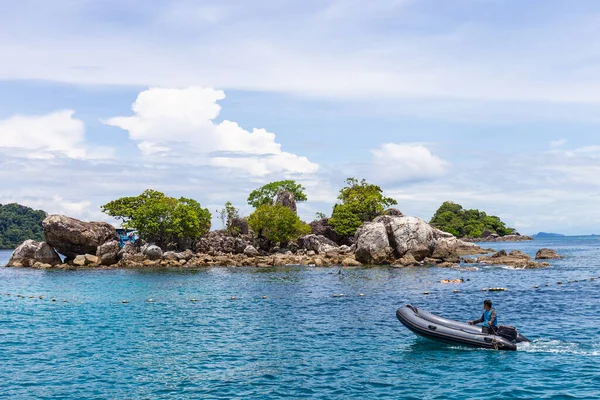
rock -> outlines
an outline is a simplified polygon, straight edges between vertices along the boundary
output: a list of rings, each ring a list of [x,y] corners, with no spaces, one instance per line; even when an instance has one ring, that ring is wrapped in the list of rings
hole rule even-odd
[[[323,267],[324,265],[324,263],[322,259],[317,257],[317,258],[314,259],[314,265],[318,267]]]
[[[161,258],[163,254],[162,249],[159,247],[155,245],[149,245],[144,247],[142,251],[142,252],[145,256],[151,260],[157,260]]]
[[[248,245],[244,250],[244,254],[249,257],[255,257],[259,255],[259,253],[257,249],[253,246],[252,245]]]
[[[283,191],[279,192],[276,199],[275,204],[284,206],[290,208],[295,214],[297,211],[297,207],[295,198],[293,193],[288,191]]]
[[[61,215],[49,215],[43,222],[44,235],[47,243],[68,259],[73,259],[80,254],[96,254],[98,247],[109,241],[118,239],[115,229],[112,225],[104,222],[85,222],[72,218]]]
[[[361,263],[355,259],[353,258],[348,257],[343,259],[342,264],[344,266],[361,266]]]
[[[233,218],[230,222],[229,226],[228,228],[231,234],[235,236],[240,235],[247,235],[249,232],[249,226],[247,220],[243,218]]]
[[[382,264],[390,262],[394,258],[393,249],[390,244],[386,227],[382,222],[370,222],[362,225],[356,233],[356,251],[355,256],[358,261],[364,264]]]
[[[87,265],[97,265],[99,261],[99,259],[98,257],[94,255],[86,254],[85,256],[84,254],[86,266]]]
[[[119,242],[115,240],[111,240],[97,247],[96,255],[98,258],[98,264],[107,266],[117,263],[118,256],[121,249],[120,248]]]
[[[195,247],[196,252],[207,254],[215,254],[219,253],[230,254],[242,254],[248,245],[252,245],[256,248],[261,248],[260,244],[258,240],[255,236],[250,234],[246,235],[241,235],[234,237],[230,235],[225,231],[212,231],[207,234],[198,240]]]
[[[61,259],[54,249],[45,242],[39,242],[32,240],[26,240],[14,251],[7,265],[10,266],[19,266],[28,267],[32,266],[37,262],[47,264],[54,266],[62,263]]]
[[[399,264],[403,266],[411,266],[418,265],[418,263],[417,261],[412,254],[408,254],[403,257],[397,260],[395,264]]]
[[[356,232],[356,259],[365,264],[379,264],[388,263],[411,255],[417,261],[422,261],[428,257],[455,263],[459,261],[459,255],[486,253],[480,247],[475,244],[462,241],[450,234],[436,229],[427,223],[415,217],[404,217],[389,215],[384,215],[376,218],[373,222],[366,223]]]
[[[443,263],[439,263],[437,266],[441,268],[454,268],[459,266],[459,264],[458,263],[446,262],[441,262]]]
[[[342,254],[346,254],[352,252],[352,250],[350,246],[345,245],[341,245],[338,250],[339,253]]]
[[[347,237],[342,237],[337,234],[334,229],[329,223],[329,218],[322,218],[314,221],[309,224],[312,234],[319,235],[323,236],[339,245],[350,245],[352,240]]]
[[[478,238],[467,238],[461,239],[468,242],[511,242],[530,241],[535,239],[531,237],[518,234],[509,235],[501,236],[495,233],[490,233],[489,231],[485,231],[482,235],[488,235]]]
[[[404,216],[402,212],[399,209],[395,208],[390,208],[386,210],[385,210],[383,214],[384,215],[401,217]]]
[[[78,266],[85,266],[86,262],[86,260],[85,255],[78,255],[74,258],[73,263],[73,265]]]
[[[537,253],[535,258],[536,260],[557,259],[561,259],[562,257],[554,250],[547,248],[541,248]]]
[[[336,243],[329,239],[320,235],[310,234],[302,236],[297,239],[297,244],[299,249],[311,250],[317,253],[325,253],[332,250],[337,250],[338,247]]]
[[[535,262],[527,255],[521,251],[517,250],[514,250],[507,254],[505,250],[502,250],[490,256],[482,256],[477,259],[478,263],[490,265],[504,265],[520,269],[529,269],[540,268],[549,266],[549,263],[543,263]]]

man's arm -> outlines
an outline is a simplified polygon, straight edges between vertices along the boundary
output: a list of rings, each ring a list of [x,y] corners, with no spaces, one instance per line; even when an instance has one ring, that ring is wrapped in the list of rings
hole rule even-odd
[[[482,323],[484,320],[484,316],[482,313],[482,317],[481,315],[480,319],[475,320],[471,321],[470,322],[471,325],[476,325],[474,324]]]
[[[496,320],[496,311],[494,310],[493,309],[492,313],[489,323],[489,325],[493,325]]]

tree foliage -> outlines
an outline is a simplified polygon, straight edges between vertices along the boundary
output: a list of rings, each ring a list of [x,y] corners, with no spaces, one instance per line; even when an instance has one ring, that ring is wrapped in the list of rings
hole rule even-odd
[[[248,204],[249,204],[256,208],[262,205],[272,205],[277,194],[282,191],[290,191],[294,196],[296,202],[302,202],[307,200],[307,196],[304,192],[306,189],[301,185],[292,180],[285,180],[281,181],[276,181],[265,185],[251,192],[248,198]]]
[[[464,237],[475,238],[481,237],[485,231],[503,236],[514,233],[514,229],[506,226],[498,216],[489,216],[484,212],[475,209],[465,210],[461,205],[451,202],[444,202],[434,215],[430,223],[442,231],[451,233],[460,238]]]
[[[234,208],[233,204],[229,201],[225,203],[224,209],[217,210],[218,215],[222,222],[224,228],[230,233],[233,233],[230,231],[232,228],[232,221],[235,219],[240,217],[239,211],[235,206]]]
[[[13,249],[17,247],[24,241],[30,239],[40,241],[44,240],[42,224],[47,215],[43,210],[34,210],[31,208],[14,203],[10,204],[0,205],[0,249]]]
[[[332,217],[329,221],[338,235],[347,236],[353,235],[362,224],[372,220],[383,212],[388,207],[398,203],[393,198],[385,197],[382,190],[379,186],[367,183],[364,178],[360,181],[354,178],[347,178],[345,187],[341,189],[338,198],[340,202],[334,206]]]
[[[178,199],[167,196],[163,193],[153,190],[147,190],[140,195],[133,197],[124,197],[110,202],[102,206],[102,211],[119,220],[123,221],[123,227],[137,230],[140,238],[163,247],[170,243],[178,243],[184,239],[195,239],[209,231],[211,224],[211,213],[206,209],[201,207],[200,203],[195,200],[182,197]]]
[[[275,205],[263,204],[256,209],[248,218],[249,227],[257,233],[261,237],[266,239],[272,243],[286,243],[302,235],[311,233],[311,227],[300,220],[296,213],[291,210],[287,207],[280,205]]]

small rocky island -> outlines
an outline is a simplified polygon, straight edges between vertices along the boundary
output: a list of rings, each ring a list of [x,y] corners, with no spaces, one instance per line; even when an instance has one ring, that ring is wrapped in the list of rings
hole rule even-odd
[[[522,252],[501,252],[484,256],[495,251],[461,239],[416,217],[405,216],[396,208],[383,208],[397,203],[383,196],[380,187],[350,177],[338,198],[342,201],[334,207],[331,218],[322,215],[310,224],[303,223],[297,216],[297,201],[306,201],[302,186],[292,181],[273,182],[250,193],[249,201],[256,211],[243,219],[229,201],[220,212],[225,229],[210,232],[211,214],[192,199],[167,197],[163,193],[147,190],[139,196],[118,199],[103,206],[103,211],[118,219],[122,219],[128,228],[134,227],[140,232],[141,240],[123,243],[112,225],[105,222],[86,222],[62,215],[49,215],[42,222],[44,241],[26,240],[14,252],[7,266],[42,269],[107,268],[155,268],[159,267],[190,268],[213,266],[253,266],[262,267],[292,265],[334,266],[387,265],[400,267],[421,266],[458,267],[463,263],[501,264],[522,268],[536,268],[548,266],[546,262],[536,262]],[[549,249],[541,249],[537,258],[543,260],[560,257]],[[148,227],[148,215],[155,216],[156,220]]]

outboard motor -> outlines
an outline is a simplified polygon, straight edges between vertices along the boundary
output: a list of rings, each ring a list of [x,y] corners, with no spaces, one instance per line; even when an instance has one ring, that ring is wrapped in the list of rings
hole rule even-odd
[[[515,327],[509,326],[498,326],[496,334],[499,336],[504,338],[511,342],[516,342],[519,335],[517,330]]]

